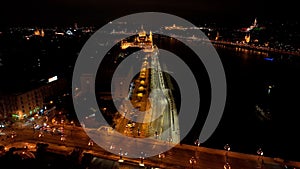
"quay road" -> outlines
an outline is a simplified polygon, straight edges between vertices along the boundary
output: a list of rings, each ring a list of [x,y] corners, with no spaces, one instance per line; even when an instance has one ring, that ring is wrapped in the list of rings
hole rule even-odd
[[[146,156],[144,160],[145,167],[157,167],[169,169],[186,169],[190,168],[199,169],[218,169],[223,168],[225,161],[225,150],[219,150],[208,148],[181,144],[183,145],[177,144],[169,151],[163,152],[163,156],[156,155],[151,157]],[[49,134],[45,134],[43,138],[38,138],[31,128],[15,129],[16,136],[13,140],[9,138],[1,140],[0,144],[5,146],[7,149],[13,145],[16,146],[20,145],[21,146],[26,143],[33,145],[39,142],[43,142],[49,144],[49,151],[68,154],[72,151],[74,147],[80,147],[86,152],[93,154],[94,156],[117,161],[120,157],[106,151],[102,148],[96,145],[89,147],[87,143],[90,140],[81,127],[65,126],[66,140],[62,142],[59,136]],[[251,169],[256,168],[261,165],[261,161],[258,161],[258,156],[253,153],[254,155],[235,152],[228,152],[228,160],[232,169]],[[262,157],[264,162],[263,169],[284,169],[282,160],[266,157]],[[96,129],[87,129],[96,133],[107,140],[114,140],[119,136],[112,134],[108,134],[103,131],[100,131]],[[118,152],[120,147],[124,147],[123,150],[126,151],[125,147],[129,147],[133,143],[120,142],[120,145],[116,144],[111,147]],[[125,162],[136,164],[140,163],[140,158],[127,158],[123,156]],[[287,161],[286,164],[298,169],[300,168],[300,162]],[[189,161],[193,156],[196,162],[193,166]],[[150,140],[143,139],[143,141],[149,141],[148,144],[152,144]],[[163,141],[161,144],[165,144]]]

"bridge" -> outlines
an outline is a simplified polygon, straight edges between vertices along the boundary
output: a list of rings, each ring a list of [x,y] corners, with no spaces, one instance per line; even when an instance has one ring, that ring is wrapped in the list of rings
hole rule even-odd
[[[257,168],[272,169],[284,169],[284,164],[290,168],[300,168],[300,162],[290,161],[285,161],[279,158],[274,158],[266,156],[259,156],[256,152],[252,154],[245,154],[237,152],[207,148],[206,147],[181,144],[177,144],[170,150],[151,157],[146,157],[142,160],[144,167],[140,167],[141,159],[137,158],[127,158],[125,154],[122,157],[123,161],[119,163],[120,156],[118,153],[114,154],[108,152],[95,144],[91,148],[88,144],[89,138],[81,127],[76,127],[67,125],[69,126],[65,126],[66,139],[63,143],[58,136],[54,136],[46,132],[43,138],[39,138],[33,130],[29,128],[15,129],[17,136],[12,140],[10,137],[0,141],[0,144],[5,146],[6,152],[10,147],[22,148],[27,145],[28,151],[35,152],[37,143],[45,143],[49,145],[47,151],[53,152],[66,155],[71,153],[75,147],[82,149],[84,153],[89,153],[96,157],[110,160],[118,163],[119,168],[124,168],[130,166],[130,168],[155,168],[178,169],[218,169],[223,168],[226,163],[226,158],[230,165],[230,168],[249,169]],[[96,129],[88,129],[103,136],[104,136],[106,131],[100,131]],[[116,145],[111,148],[119,152],[121,145]]]
[[[168,142],[179,143],[180,139],[179,121],[175,103],[172,93],[168,86],[171,86],[170,81],[166,81],[164,76],[168,76],[164,74],[159,61],[159,49],[153,44],[152,37],[152,31],[148,36],[143,29],[134,39],[133,42],[123,40],[121,43],[121,49],[126,49],[129,47],[137,47],[143,50],[145,55],[141,67],[140,73],[138,78],[133,80],[133,85],[130,90],[130,101],[124,101],[123,104],[126,110],[136,109],[131,114],[123,117],[117,122],[116,131],[126,134],[130,133],[129,136],[145,137],[149,137],[153,136],[157,139],[168,141]],[[128,131],[128,127],[137,129],[136,134],[131,134],[135,131]],[[126,114],[128,113],[122,112],[120,114]],[[133,122],[134,126],[131,126]]]

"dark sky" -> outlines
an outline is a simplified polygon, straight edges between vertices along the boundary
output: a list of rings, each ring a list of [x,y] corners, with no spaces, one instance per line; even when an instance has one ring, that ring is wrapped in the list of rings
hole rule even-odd
[[[187,19],[191,18],[199,20],[209,18],[216,18],[224,22],[238,22],[241,20],[257,17],[265,17],[296,18],[298,13],[296,2],[295,0],[285,0],[284,3],[276,1],[252,0],[169,0],[103,0],[31,0],[24,1],[14,0],[2,0],[0,6],[0,17],[1,25],[21,24],[23,25],[30,24],[37,25],[50,24],[48,25],[72,24],[76,22],[84,24],[95,24],[115,19],[124,15],[139,12],[153,11],[170,13]]]

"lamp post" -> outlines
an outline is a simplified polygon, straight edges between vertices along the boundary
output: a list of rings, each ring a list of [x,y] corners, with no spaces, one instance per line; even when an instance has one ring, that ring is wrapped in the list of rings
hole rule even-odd
[[[200,146],[200,142],[199,139],[196,139],[194,143],[195,145],[199,147]]]
[[[258,167],[261,168],[262,167],[264,163],[263,158],[263,152],[261,148],[260,147],[257,151],[258,157]],[[261,159],[261,163],[260,161]]]
[[[94,144],[93,140],[90,139],[88,143],[89,150],[90,149],[92,148]]]
[[[144,166],[144,160],[145,156],[144,152],[141,152],[140,161],[139,166]]]
[[[172,141],[173,141],[171,136],[170,135],[167,139],[169,147],[170,146],[171,148],[171,145]]]
[[[200,145],[200,143],[199,139],[196,139],[194,142],[195,146],[196,146],[195,151],[195,155],[197,158],[197,149]]]
[[[107,108],[105,107],[101,110],[103,110],[103,114],[107,114],[106,113]]]
[[[155,134],[155,138],[158,139],[158,131],[156,129]]]
[[[162,159],[165,158],[165,154],[161,152],[162,153],[159,153],[158,157],[160,160],[160,166],[159,164],[160,168],[162,164]]]
[[[12,142],[16,141],[15,140],[16,135],[17,136],[15,131],[12,131],[11,136]]]
[[[40,131],[38,136],[40,139],[41,141],[42,139],[44,136],[44,135],[42,131]]]
[[[225,158],[225,162],[228,163],[228,152],[230,151],[230,147],[229,144],[226,144],[224,147],[225,151],[226,149]]]
[[[227,161],[224,166],[224,169],[231,169],[231,167],[229,163]]]
[[[137,133],[139,137],[141,133],[140,131],[140,128],[138,126]]]
[[[196,159],[193,157],[191,157],[189,161],[189,162],[192,167],[192,169],[193,169],[195,164],[196,164]]]
[[[119,162],[124,162],[123,157],[123,153],[122,148],[120,148],[119,157],[118,163]]]
[[[70,134],[72,138],[73,134],[74,127],[75,125],[73,120],[70,122],[72,126],[71,130],[71,134]]]

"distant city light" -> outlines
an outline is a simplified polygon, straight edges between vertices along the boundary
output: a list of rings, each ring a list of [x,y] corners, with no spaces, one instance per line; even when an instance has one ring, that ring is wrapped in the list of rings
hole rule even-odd
[[[69,30],[65,33],[68,35],[73,35],[73,32],[70,30]]]
[[[48,79],[48,83],[55,81],[58,79],[57,76],[54,76]]]

